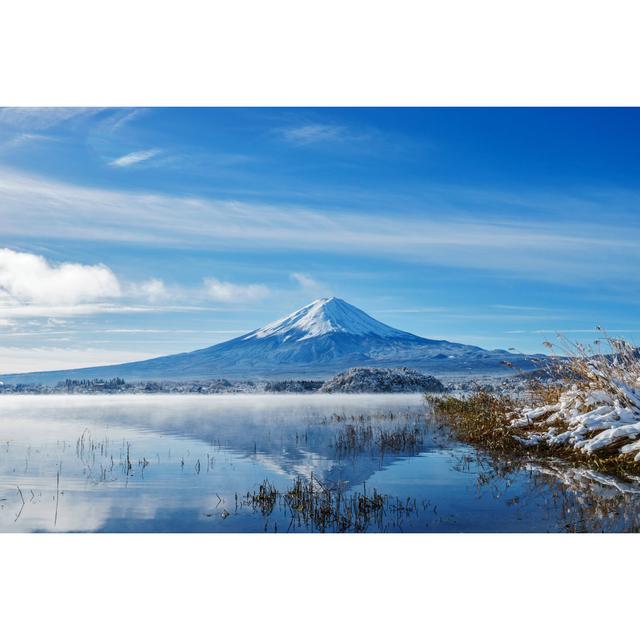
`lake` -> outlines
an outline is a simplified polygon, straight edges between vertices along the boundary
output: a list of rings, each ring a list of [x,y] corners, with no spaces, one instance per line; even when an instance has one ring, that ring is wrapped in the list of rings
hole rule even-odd
[[[637,531],[640,524],[640,484],[552,461],[518,462],[492,457],[451,439],[446,430],[430,422],[422,395],[237,395],[154,395],[0,396],[0,532],[299,532],[322,531],[413,532],[500,532]]]

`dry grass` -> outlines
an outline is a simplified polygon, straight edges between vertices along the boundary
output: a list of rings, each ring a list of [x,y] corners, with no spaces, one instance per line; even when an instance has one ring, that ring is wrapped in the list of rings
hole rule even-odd
[[[259,486],[257,491],[247,493],[244,503],[261,512],[265,517],[270,515],[276,506],[289,513],[290,521],[289,529],[301,528],[312,531],[325,532],[366,532],[373,527],[380,532],[392,525],[400,528],[403,518],[418,514],[418,507],[415,501],[408,499],[403,501],[380,493],[376,490],[367,492],[366,488],[362,491],[346,491],[339,485],[330,486],[321,482],[312,475],[310,478],[298,477],[289,488],[282,492],[277,490],[266,480]]]
[[[423,444],[424,429],[417,425],[405,425],[395,428],[374,427],[363,424],[356,425],[348,424],[336,435],[335,444],[336,451],[340,454],[353,454],[367,450],[383,455],[387,452],[395,453],[410,452],[414,451]]]
[[[473,445],[481,450],[496,454],[506,455],[512,458],[531,458],[549,457],[558,458],[593,469],[621,477],[626,477],[631,473],[640,475],[640,464],[628,458],[620,457],[610,450],[604,450],[596,454],[587,454],[572,448],[559,446],[553,447],[543,443],[535,445],[524,445],[515,438],[514,430],[509,427],[516,406],[511,400],[483,391],[479,391],[466,398],[429,398],[434,420],[450,429],[453,436],[459,441]]]
[[[311,479],[297,478],[293,485],[284,495],[284,500],[294,519],[300,521],[305,527],[315,529],[319,531],[354,532],[365,532],[373,522],[381,526],[385,503],[389,499],[375,490],[369,495],[357,492],[347,496],[338,488],[332,490],[322,485],[312,477]]]
[[[382,453],[389,451],[398,453],[400,452],[413,451],[423,444],[423,429],[417,426],[407,426],[395,429],[380,429],[378,433],[377,445]]]
[[[246,504],[260,510],[263,515],[267,516],[272,512],[278,497],[278,493],[274,486],[266,479],[259,487],[257,491],[246,493]]]
[[[431,396],[428,400],[435,419],[450,428],[454,436],[459,440],[485,448],[502,452],[522,451],[525,447],[513,438],[513,433],[507,428],[515,409],[514,403],[509,397],[495,395],[483,390],[479,390],[464,398]]]
[[[345,453],[349,452],[354,453],[360,452],[371,446],[374,440],[374,435],[373,428],[369,425],[347,425],[336,435],[335,446],[336,450],[340,453]]]
[[[523,400],[479,390],[467,397],[432,397],[427,399],[435,420],[448,427],[456,438],[485,450],[513,455],[555,457],[617,475],[640,472],[640,462],[620,452],[621,444],[635,442],[635,435],[630,435],[627,440],[616,440],[609,446],[590,451],[574,445],[575,440],[566,439],[561,443],[553,438],[576,427],[569,422],[575,418],[574,405],[581,414],[596,409],[593,398],[606,398],[613,405],[637,412],[640,408],[640,352],[637,347],[622,339],[608,337],[603,331],[604,338],[588,346],[561,338],[559,346],[546,343],[547,347],[564,357],[550,360],[542,377],[529,377],[527,392]],[[593,437],[619,425],[615,422],[602,425],[602,429],[592,428],[585,437]],[[559,408],[572,394],[579,397],[567,412]],[[539,409],[533,419],[521,421],[521,415],[533,415],[530,409]],[[521,422],[516,429],[512,423],[517,416]]]

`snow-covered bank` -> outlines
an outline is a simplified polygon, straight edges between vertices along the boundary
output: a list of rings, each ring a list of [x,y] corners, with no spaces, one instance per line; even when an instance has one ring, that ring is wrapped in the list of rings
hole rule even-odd
[[[600,349],[601,340],[595,342],[595,348],[567,342],[563,345],[563,358],[557,358],[535,375],[519,376],[498,389],[478,387],[475,391],[469,392],[453,389],[447,395],[428,397],[428,405],[436,422],[449,427],[456,438],[485,450],[495,451],[505,455],[551,458],[563,458],[602,470],[606,468],[618,473],[632,471],[637,474],[640,461],[640,349],[623,339],[611,338],[605,334],[606,349]]]
[[[599,389],[582,389],[575,385],[572,388],[562,393],[557,403],[536,407],[524,407],[510,424],[511,428],[523,434],[514,436],[521,444],[530,445],[545,443],[551,446],[568,445],[589,454],[606,449],[616,449],[620,455],[633,455],[635,461],[640,461],[640,397],[637,390],[622,385],[618,395]]]
[[[516,439],[524,445],[537,445],[544,444],[554,447],[566,446],[589,455],[612,455],[640,462],[640,355],[637,348],[623,340],[608,339],[613,355],[597,355],[583,352],[569,362],[570,371],[576,376],[576,381],[558,395],[557,401],[539,406],[526,406],[518,410],[510,425]]]

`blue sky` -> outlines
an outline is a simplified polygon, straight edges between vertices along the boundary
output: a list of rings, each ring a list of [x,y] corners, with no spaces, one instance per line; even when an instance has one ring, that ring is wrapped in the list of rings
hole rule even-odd
[[[394,327],[428,337],[534,352],[558,330],[575,339],[591,341],[596,324],[637,341],[640,332],[639,307],[640,199],[639,176],[640,111],[634,109],[17,109],[0,109],[0,372],[21,371],[124,361],[203,347],[249,331],[323,295],[338,295]]]

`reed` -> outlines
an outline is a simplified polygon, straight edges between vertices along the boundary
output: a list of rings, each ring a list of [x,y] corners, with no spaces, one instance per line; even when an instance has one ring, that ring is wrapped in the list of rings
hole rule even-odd
[[[592,468],[617,474],[640,471],[640,349],[620,338],[612,338],[603,332],[604,338],[586,345],[560,337],[559,347],[550,343],[544,343],[552,351],[560,349],[560,356],[549,360],[542,375],[530,377],[527,391],[522,399],[478,390],[465,398],[428,396],[427,401],[435,421],[447,426],[456,438],[484,449],[510,454],[553,456],[584,464]]]
[[[522,451],[525,447],[514,438],[508,426],[515,409],[515,402],[509,396],[500,396],[483,390],[479,390],[464,398],[430,396],[427,400],[436,421],[447,426],[458,440],[500,452],[507,452]]]
[[[375,490],[367,492],[366,487],[361,491],[347,491],[339,484],[333,485],[325,484],[312,475],[308,478],[302,477],[296,478],[291,486],[283,491],[279,491],[266,479],[254,492],[248,492],[242,504],[259,511],[266,517],[270,516],[276,506],[289,515],[290,522],[289,529],[302,528],[306,530],[322,532],[365,532],[374,527],[380,532],[392,525],[400,529],[403,518],[417,514],[418,506],[413,499],[402,500],[385,495]]]
[[[246,504],[261,511],[262,515],[267,516],[272,512],[278,497],[278,493],[274,486],[266,479],[259,487],[257,491],[251,492],[247,492],[246,497]]]
[[[368,450],[382,455],[386,452],[400,453],[413,451],[422,445],[424,437],[424,427],[406,424],[395,428],[375,427],[368,424],[347,424],[340,430],[336,436],[334,445],[336,450],[339,454],[353,454]]]

